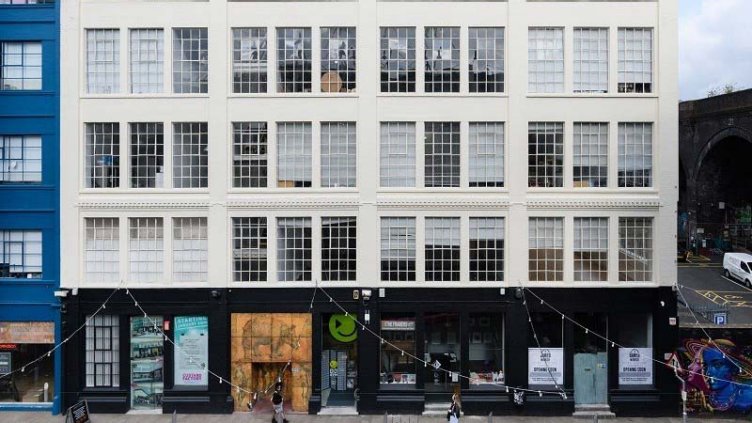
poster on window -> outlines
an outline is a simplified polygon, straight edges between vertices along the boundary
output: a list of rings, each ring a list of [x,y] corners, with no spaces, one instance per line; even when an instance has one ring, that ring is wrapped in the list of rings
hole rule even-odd
[[[619,348],[619,385],[653,385],[652,348]]]
[[[174,353],[174,385],[181,387],[207,388],[208,384],[208,316],[176,316],[174,320],[174,338],[176,346]]]
[[[528,348],[528,385],[562,385],[564,368],[563,352],[563,348]]]

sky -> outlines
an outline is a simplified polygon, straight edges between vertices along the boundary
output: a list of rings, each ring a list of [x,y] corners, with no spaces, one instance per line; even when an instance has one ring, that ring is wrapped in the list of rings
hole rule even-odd
[[[679,20],[679,39],[680,44],[679,59],[680,99],[687,100],[706,97],[709,89],[733,83],[739,88],[752,88],[752,5],[752,0],[679,0],[680,7]]]

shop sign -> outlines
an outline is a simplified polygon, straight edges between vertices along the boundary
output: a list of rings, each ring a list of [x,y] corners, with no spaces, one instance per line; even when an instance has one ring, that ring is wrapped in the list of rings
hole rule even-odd
[[[355,341],[358,335],[356,324],[353,318],[348,315],[342,314],[333,314],[329,320],[329,330],[331,335],[337,342],[348,343]]]
[[[80,401],[72,406],[67,410],[66,417],[66,423],[87,423],[91,421],[89,417],[88,403],[85,401]]]
[[[12,351],[17,349],[18,347],[18,345],[13,343],[3,343],[5,344],[0,344],[0,350],[7,351]]]
[[[0,375],[4,375],[10,373],[12,370],[12,356],[11,352],[0,352]]]
[[[175,326],[174,337],[177,346],[174,351],[174,368],[175,386],[208,387],[208,316],[175,316],[174,321]]]
[[[619,348],[619,385],[653,385],[652,348]]]
[[[0,322],[0,343],[33,344],[54,344],[54,322]]]
[[[381,330],[402,331],[415,331],[415,320],[381,320]]]
[[[562,385],[564,368],[563,352],[563,348],[528,348],[528,385]]]

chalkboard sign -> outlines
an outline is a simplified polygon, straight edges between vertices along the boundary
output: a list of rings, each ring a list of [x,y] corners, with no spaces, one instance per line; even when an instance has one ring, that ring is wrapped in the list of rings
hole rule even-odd
[[[91,422],[89,416],[88,405],[86,401],[80,401],[68,409],[66,416],[66,423],[87,423]]]
[[[0,352],[0,375],[2,375],[10,373],[12,367],[11,352]]]

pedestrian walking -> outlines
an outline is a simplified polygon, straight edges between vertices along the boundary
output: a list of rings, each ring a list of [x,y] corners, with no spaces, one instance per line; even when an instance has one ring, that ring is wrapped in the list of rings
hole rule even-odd
[[[457,394],[452,394],[452,400],[451,404],[447,413],[447,421],[450,423],[459,423],[460,413],[460,406],[458,402]]]
[[[289,423],[284,414],[284,402],[282,392],[283,386],[281,382],[277,382],[275,385],[274,392],[272,396],[272,402],[274,414],[273,415],[272,423]]]

